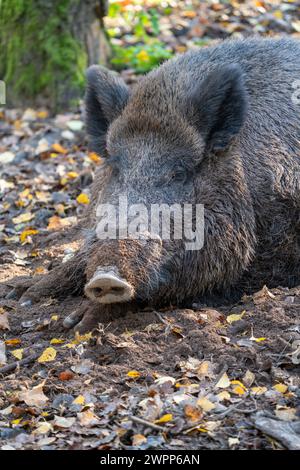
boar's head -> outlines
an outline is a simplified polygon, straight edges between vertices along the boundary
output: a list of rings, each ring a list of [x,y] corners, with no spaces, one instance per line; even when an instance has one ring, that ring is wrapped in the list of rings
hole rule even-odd
[[[109,303],[137,301],[155,303],[180,303],[216,289],[221,290],[233,283],[250,262],[255,241],[254,230],[254,217],[250,194],[244,171],[240,136],[247,112],[247,96],[240,68],[236,65],[223,65],[198,74],[195,70],[189,74],[167,63],[141,79],[131,92],[120,77],[101,67],[93,66],[87,71],[86,120],[91,149],[101,155],[105,162],[98,170],[93,187],[94,219],[94,237],[91,242],[87,270],[86,295],[94,301],[105,304]],[[128,207],[141,203],[150,213],[152,205],[159,204],[173,205],[204,204],[204,245],[199,249],[186,249],[186,240],[174,238],[174,220],[171,212],[171,227],[173,222],[173,237],[166,239],[159,233],[153,233],[146,224],[139,223],[139,237],[99,239],[96,228],[102,216],[96,216],[97,207],[107,204],[118,205],[120,196],[126,199]]]

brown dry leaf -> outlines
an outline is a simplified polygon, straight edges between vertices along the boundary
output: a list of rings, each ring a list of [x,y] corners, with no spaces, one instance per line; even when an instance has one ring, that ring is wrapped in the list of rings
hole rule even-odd
[[[29,212],[25,212],[16,217],[12,218],[12,220],[15,225],[23,223],[28,222],[34,218],[35,216],[35,215]]]
[[[230,386],[230,381],[226,372],[221,376],[221,377],[217,383],[215,387],[218,388],[226,388]]]
[[[77,220],[77,218],[76,217],[72,217],[60,218],[59,216],[53,215],[55,216],[50,217],[48,221],[48,223],[47,230],[52,231],[57,231],[67,227],[69,227],[75,224]]]
[[[94,426],[98,424],[99,424],[99,419],[89,408],[88,410],[78,413],[77,416],[79,420],[81,426],[90,427]]]
[[[208,412],[212,410],[217,406],[205,397],[202,397],[197,400],[197,405],[201,407],[203,411]]]
[[[296,414],[297,410],[296,408],[282,407],[279,405],[278,404],[275,411],[275,415],[281,420],[286,421],[292,421],[297,419],[297,418]]]
[[[187,404],[184,408],[184,412],[187,419],[192,422],[198,422],[202,419],[203,415],[203,411],[200,409],[192,405]]]
[[[134,434],[132,438],[132,446],[136,447],[146,443],[147,442],[147,438],[144,435],[140,434]]]
[[[74,417],[70,417],[68,418],[55,415],[55,417],[53,421],[52,422],[53,426],[57,428],[69,428],[73,426],[76,420],[76,418]]]
[[[43,389],[44,383],[43,381],[42,383],[36,386],[29,390],[23,391],[18,394],[18,397],[20,401],[24,401],[28,406],[41,407],[42,407],[46,404],[48,400],[47,396],[43,393]]]
[[[271,292],[269,290],[266,285],[259,291],[257,292],[253,295],[253,300],[255,305],[258,305],[266,301],[266,300],[275,299],[275,295]]]
[[[255,374],[253,373],[249,370],[247,370],[242,380],[243,380],[244,385],[247,387],[251,387],[255,380]]]
[[[33,431],[33,435],[36,435],[45,434],[53,430],[53,427],[51,423],[49,422],[43,422],[42,424],[38,424],[40,425]]]
[[[251,392],[255,395],[261,395],[267,392],[267,387],[256,386],[258,387],[253,387],[251,388]]]
[[[10,330],[9,322],[8,319],[8,312],[6,311],[1,307],[0,308],[0,330]]]

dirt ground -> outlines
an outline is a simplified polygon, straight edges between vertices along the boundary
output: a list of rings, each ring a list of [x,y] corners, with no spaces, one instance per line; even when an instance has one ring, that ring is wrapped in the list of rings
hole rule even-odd
[[[63,327],[63,319],[81,305],[84,299],[76,297],[63,300],[47,299],[31,306],[21,306],[17,299],[23,291],[13,287],[20,285],[20,279],[42,275],[75,250],[77,244],[70,242],[68,231],[50,231],[47,237],[42,233],[32,235],[36,239],[20,246],[6,242],[2,249],[1,283],[0,348],[0,436],[2,449],[264,449],[300,448],[300,316],[300,288],[280,288],[269,290],[266,286],[252,296],[246,296],[237,304],[215,309],[196,304],[191,309],[130,312],[124,317],[100,318],[96,329],[84,335],[77,335]]]
[[[59,263],[72,256],[78,245],[71,235],[90,201],[89,185],[102,158],[87,152],[82,114],[63,114],[50,118],[45,110],[3,110],[0,116],[0,449],[179,449],[300,449],[300,287],[289,289],[282,287],[270,290],[266,286],[252,296],[244,296],[238,304],[215,308],[198,304],[191,309],[131,312],[122,317],[100,318],[96,328],[83,336],[63,327],[63,319],[74,311],[83,307],[84,298],[45,299],[34,305],[20,305],[20,280],[44,275]],[[237,37],[253,34],[290,34],[299,38],[299,24],[297,2],[274,2],[199,2],[199,11],[173,10],[159,38],[179,53],[194,45],[194,38],[217,39],[233,35]],[[129,83],[135,80],[134,70],[122,72]],[[128,37],[126,24],[120,31],[122,46]]]

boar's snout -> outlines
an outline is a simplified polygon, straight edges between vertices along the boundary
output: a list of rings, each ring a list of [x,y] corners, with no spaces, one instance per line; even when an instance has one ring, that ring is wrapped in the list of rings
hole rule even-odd
[[[105,270],[98,269],[85,287],[85,293],[87,297],[94,301],[102,304],[106,304],[130,301],[133,297],[134,293],[134,288],[124,279],[120,276],[117,269],[112,268],[111,270]]]

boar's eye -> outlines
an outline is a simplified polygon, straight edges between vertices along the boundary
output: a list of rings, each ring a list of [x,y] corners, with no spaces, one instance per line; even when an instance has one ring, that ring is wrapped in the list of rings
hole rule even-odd
[[[188,173],[186,169],[184,168],[180,168],[173,170],[173,171],[170,176],[170,182],[180,182],[184,183],[187,179],[188,177]]]

